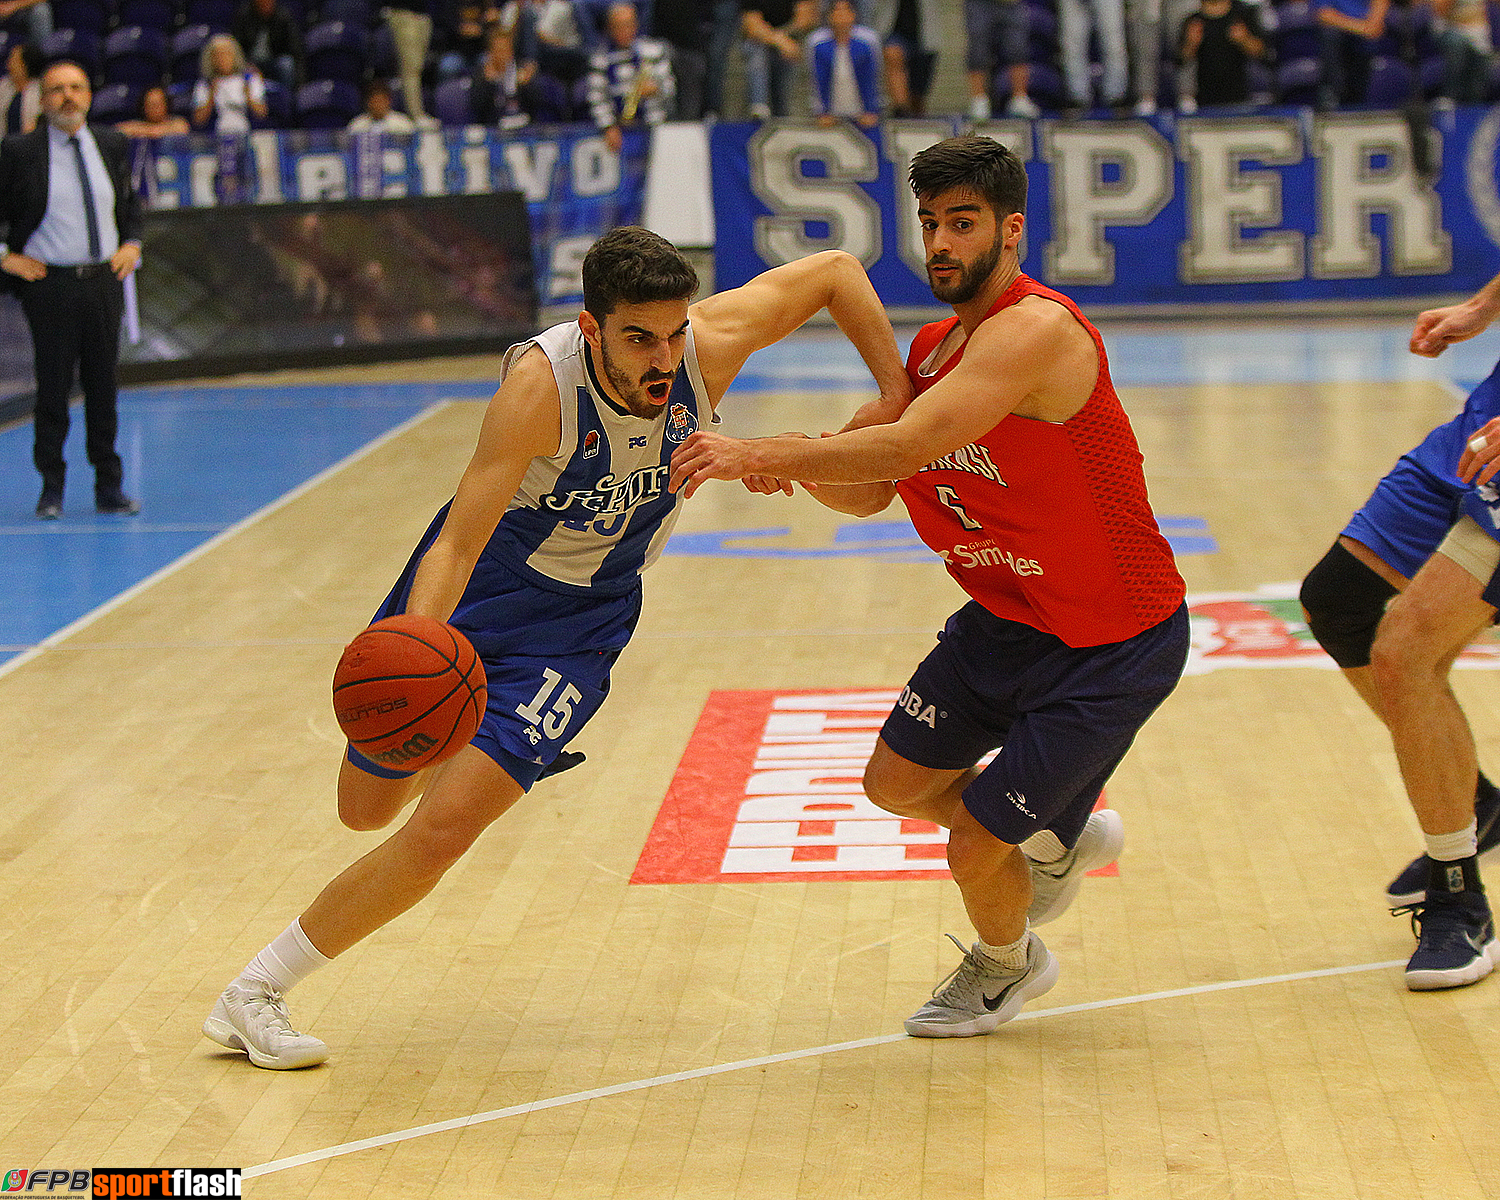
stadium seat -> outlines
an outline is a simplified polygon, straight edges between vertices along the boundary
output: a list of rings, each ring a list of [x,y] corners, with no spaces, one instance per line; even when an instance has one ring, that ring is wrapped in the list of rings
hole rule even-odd
[[[318,13],[318,23],[334,21],[365,27],[371,24],[372,12],[370,0],[322,0]]]
[[[394,39],[389,26],[382,22],[369,32],[367,42],[367,67],[373,76],[383,78],[392,78],[397,74],[398,70]]]
[[[1283,64],[1299,59],[1319,57],[1321,48],[1321,37],[1311,4],[1306,0],[1290,0],[1274,8],[1275,26],[1270,38],[1278,61]]]
[[[293,116],[296,124],[305,129],[342,129],[362,108],[360,92],[354,84],[345,80],[320,79],[303,86],[297,91],[293,107]]]
[[[54,28],[84,29],[101,36],[109,23],[110,14],[107,5],[100,0],[51,0]]]
[[[182,116],[191,120],[194,112],[193,103],[194,82],[189,81],[171,83],[166,87],[169,109],[173,114]]]
[[[176,24],[178,13],[177,0],[121,0],[117,12],[117,23],[119,27],[135,26],[167,32]]]
[[[1030,66],[1028,85],[1028,95],[1043,109],[1060,109],[1066,106],[1066,88],[1060,70],[1050,62],[1033,62]],[[997,74],[998,94],[1006,100],[1010,95],[1010,82],[1008,70],[1003,69]]]
[[[123,26],[107,36],[104,43],[102,65],[102,77],[105,84],[125,83],[142,89],[153,84],[161,82],[166,73],[167,55],[167,36],[162,30],[137,26]]]
[[[1252,103],[1269,103],[1274,96],[1275,82],[1273,70],[1267,63],[1256,61],[1247,62],[1247,73]]]
[[[258,127],[279,128],[288,128],[292,123],[292,98],[280,82],[266,78],[263,82],[268,114],[264,121],[254,122]]]
[[[462,126],[473,123],[471,102],[472,78],[468,76],[461,76],[442,83],[435,89],[433,115],[445,126]]]
[[[1319,90],[1322,80],[1322,70],[1320,60],[1312,57],[1302,57],[1283,62],[1277,67],[1275,81],[1275,95],[1279,103],[1290,105],[1311,105],[1317,103]]]
[[[91,76],[98,74],[101,57],[101,40],[97,33],[81,29],[59,28],[42,43],[42,50],[47,60],[68,59],[77,63]]]
[[[206,24],[216,32],[228,32],[232,27],[238,8],[238,0],[186,0],[183,22],[184,25]]]
[[[305,44],[308,76],[310,80],[336,80],[356,84],[364,77],[366,60],[366,35],[362,27],[338,21],[329,21],[316,24],[307,33]]]
[[[113,83],[94,91],[89,115],[91,119],[108,125],[137,116],[143,90],[128,83]]]
[[[1414,72],[1406,63],[1388,56],[1378,56],[1372,60],[1370,74],[1364,99],[1366,104],[1378,108],[1397,108],[1413,97],[1415,79]]]
[[[1373,54],[1377,57],[1384,56],[1409,62],[1433,55],[1438,52],[1432,29],[1431,15],[1425,5],[1393,5],[1388,9],[1383,34],[1373,43]]]
[[[199,78],[202,49],[214,32],[211,27],[205,24],[188,25],[172,35],[169,47],[169,63],[171,79],[175,82],[192,82]]]
[[[1446,81],[1447,66],[1441,53],[1422,58],[1418,66],[1418,71],[1423,97],[1430,99],[1442,94]]]

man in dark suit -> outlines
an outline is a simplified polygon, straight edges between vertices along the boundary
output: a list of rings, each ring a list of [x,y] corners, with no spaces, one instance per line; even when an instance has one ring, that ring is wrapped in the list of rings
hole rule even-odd
[[[95,471],[95,505],[99,512],[134,514],[140,506],[123,491],[123,467],[115,448],[117,425],[117,366],[124,279],[140,262],[140,205],[130,181],[129,140],[114,130],[85,123],[92,96],[88,77],[78,65],[64,61],[49,66],[41,78],[42,121],[32,133],[6,138],[0,148],[0,278],[17,293],[32,333],[36,376],[34,461],[43,483],[36,516],[54,520],[61,514],[66,470],[63,449],[69,425],[69,400],[77,370],[84,397],[88,458]]]

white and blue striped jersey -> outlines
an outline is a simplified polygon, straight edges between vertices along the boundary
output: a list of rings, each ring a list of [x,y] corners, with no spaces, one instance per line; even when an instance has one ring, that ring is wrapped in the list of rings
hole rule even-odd
[[[611,401],[596,371],[580,327],[575,320],[551,328],[507,350],[502,366],[502,379],[524,350],[535,344],[548,356],[557,383],[561,417],[561,439],[556,455],[534,458],[485,550],[523,577],[545,588],[617,594],[633,588],[640,573],[658,558],[676,521],[682,497],[666,491],[671,454],[701,423],[712,419],[712,410],[696,357],[691,326],[687,329],[684,359],[669,396],[664,415],[653,420],[632,415]]]

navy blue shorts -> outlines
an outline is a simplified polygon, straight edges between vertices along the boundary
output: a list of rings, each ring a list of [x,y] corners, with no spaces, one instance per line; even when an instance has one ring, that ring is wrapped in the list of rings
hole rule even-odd
[[[997,746],[1001,752],[963,792],[965,807],[984,827],[1002,841],[1015,845],[1043,829],[1050,829],[1069,847],[1076,841],[1102,789],[1148,718],[1176,686],[1186,662],[1190,628],[1185,604],[1163,622],[1123,642],[1076,649],[1035,628],[997,617],[974,601],[950,617],[936,647],[918,667],[880,733],[890,750],[915,764],[937,770],[967,770]]]
[[[480,559],[449,623],[468,636],[485,668],[488,704],[471,744],[482,750],[526,790],[601,706],[608,694],[610,670],[634,630],[641,608],[640,586],[617,596],[558,591],[535,586],[486,552]],[[447,509],[440,511],[397,583],[372,619],[378,620],[404,611],[417,564],[439,531]],[[350,747],[347,752],[350,763],[381,778],[404,778],[412,774],[387,769]]]

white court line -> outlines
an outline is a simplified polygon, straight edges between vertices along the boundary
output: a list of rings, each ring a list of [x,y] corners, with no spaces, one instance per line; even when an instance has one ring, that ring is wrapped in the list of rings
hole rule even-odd
[[[223,522],[205,523],[143,523],[128,519],[112,518],[101,521],[54,523],[32,523],[22,526],[0,526],[0,536],[55,536],[61,534],[142,534],[218,532],[227,528]]]
[[[427,419],[440,409],[455,401],[443,400],[434,403],[244,518],[225,528],[221,532],[79,618],[48,636],[12,659],[0,665],[0,678],[116,609],[154,585],[201,557],[231,538],[305,494],[326,480]]]
[[[643,1079],[428,1124],[276,1160],[242,1170],[242,1178],[247,1179],[369,1149],[503,1119],[680,1082],[840,1052],[914,1040],[902,1033],[832,1044]],[[1184,997],[1282,983],[1376,971],[1405,965],[1405,960],[1372,963],[1188,987],[1022,1013],[1014,1020],[1024,1021]]]

